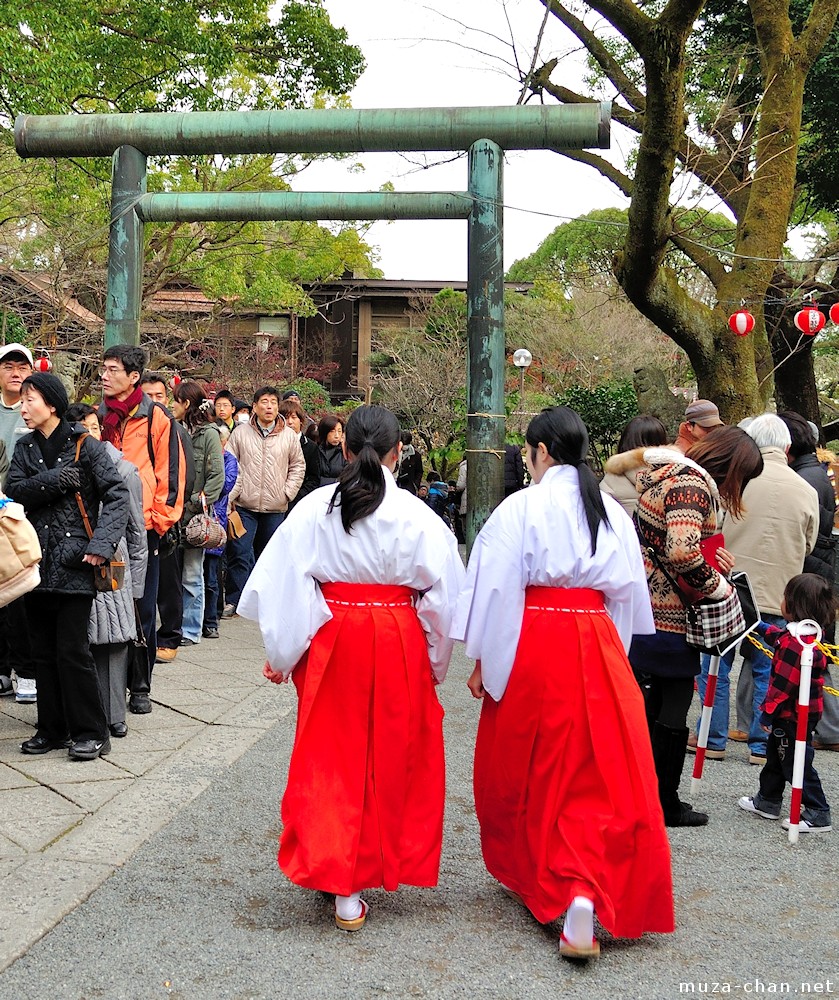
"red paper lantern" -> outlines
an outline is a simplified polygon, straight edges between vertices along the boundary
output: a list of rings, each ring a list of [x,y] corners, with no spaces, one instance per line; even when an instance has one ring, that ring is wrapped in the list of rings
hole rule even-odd
[[[755,322],[753,315],[746,309],[741,309],[736,311],[729,317],[728,324],[733,333],[738,336],[745,336],[752,332],[754,328]]]
[[[174,390],[177,386],[181,384],[182,380],[181,376],[177,374],[172,376],[169,382],[170,388]]]
[[[833,324],[839,325],[839,303],[834,303],[830,308],[829,313],[830,319]]]
[[[36,371],[40,373],[47,373],[51,371],[52,367],[52,363],[48,356],[44,355],[36,359],[33,366]]]
[[[809,306],[797,312],[794,318],[795,325],[804,335],[811,336],[815,336],[824,326],[826,321],[824,314],[814,307]]]

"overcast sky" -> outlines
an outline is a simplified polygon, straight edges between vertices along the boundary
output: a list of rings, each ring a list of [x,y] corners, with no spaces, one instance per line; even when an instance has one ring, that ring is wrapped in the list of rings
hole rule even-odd
[[[511,29],[518,48],[518,60],[527,70],[545,10],[537,0],[506,0],[506,15],[501,0],[464,0],[432,6],[413,0],[324,0],[333,22],[346,28],[351,42],[361,47],[369,66],[351,96],[355,108],[515,105],[519,90],[514,70],[503,64],[516,61],[510,43]],[[505,165],[505,268],[529,253],[561,222],[596,208],[625,203],[615,188],[593,171],[546,151],[508,153]],[[381,251],[380,265],[387,278],[465,280],[467,265],[467,227],[465,222],[411,221],[374,224],[367,240]],[[305,171],[294,183],[295,190],[377,190],[384,181],[392,181],[397,190],[466,190],[467,184],[466,157],[424,170],[416,167],[423,154],[377,154],[351,158],[364,164],[364,172],[350,172],[345,164],[319,165]],[[563,83],[574,86],[581,73],[579,57],[570,52],[572,40],[560,34],[551,17],[540,53],[539,64],[554,55],[564,58]],[[620,158],[615,140],[621,140],[613,131],[613,155]],[[437,154],[428,160],[447,158],[453,154]]]

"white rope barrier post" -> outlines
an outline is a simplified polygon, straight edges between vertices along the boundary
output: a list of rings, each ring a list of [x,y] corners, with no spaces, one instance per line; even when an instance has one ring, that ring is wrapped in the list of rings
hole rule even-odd
[[[809,711],[811,682],[814,646],[822,639],[822,629],[818,623],[809,619],[796,623],[791,623],[788,627],[789,632],[797,639],[802,648],[800,660],[800,676],[797,709],[797,723],[794,755],[788,838],[790,844],[796,844],[799,837],[799,830]],[[813,637],[812,641],[804,641],[804,635]]]
[[[720,663],[720,655],[712,655],[707,676],[705,695],[701,715],[694,766],[692,775],[691,788],[692,794],[696,794],[699,790],[703,773],[712,713],[715,699]]]

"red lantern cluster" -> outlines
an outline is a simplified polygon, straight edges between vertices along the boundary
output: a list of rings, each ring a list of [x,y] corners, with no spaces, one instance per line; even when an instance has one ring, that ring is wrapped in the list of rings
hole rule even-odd
[[[34,361],[34,365],[33,366],[35,370],[40,373],[49,373],[53,367],[50,358],[46,355],[42,355]]]
[[[824,327],[826,320],[824,314],[819,310],[812,306],[807,306],[795,314],[794,321],[795,325],[801,333],[807,336],[814,336]]]
[[[733,333],[737,336],[745,336],[752,332],[754,328],[755,322],[753,315],[747,310],[743,308],[734,312],[729,318],[728,324]]]

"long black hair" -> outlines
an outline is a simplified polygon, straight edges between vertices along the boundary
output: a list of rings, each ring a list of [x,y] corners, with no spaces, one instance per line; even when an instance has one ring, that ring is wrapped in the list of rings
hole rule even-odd
[[[394,414],[385,408],[377,405],[365,405],[354,410],[345,424],[345,439],[347,450],[353,457],[340,473],[328,511],[332,511],[335,506],[339,506],[344,529],[348,533],[355,522],[372,514],[382,503],[385,493],[385,480],[381,462],[397,445],[400,439],[400,425]]]
[[[593,556],[596,550],[598,529],[601,523],[609,525],[608,517],[596,477],[587,463],[589,440],[587,429],[577,412],[563,405],[545,409],[530,421],[526,434],[526,441],[533,454],[542,442],[550,457],[560,464],[574,466],[577,471],[584,511],[590,534]]]

